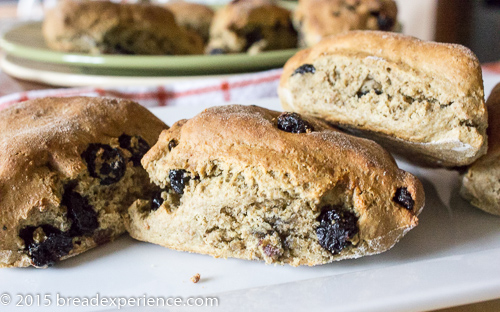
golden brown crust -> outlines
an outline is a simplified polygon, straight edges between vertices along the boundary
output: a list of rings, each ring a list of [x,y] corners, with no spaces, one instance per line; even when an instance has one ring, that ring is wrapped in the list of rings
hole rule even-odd
[[[208,41],[209,31],[212,20],[215,13],[211,8],[205,5],[201,4],[182,1],[176,1],[174,2],[169,2],[164,6],[174,14],[176,21],[179,25],[196,32],[203,38],[205,42]]]
[[[292,48],[296,47],[297,41],[297,36],[291,22],[291,12],[269,0],[238,0],[229,3],[215,13],[210,30],[210,39],[207,50],[208,53],[214,49],[222,49],[226,53],[242,52],[257,53],[263,50],[271,50]]]
[[[201,37],[187,32],[178,26],[172,13],[165,8],[146,4],[135,4],[115,3],[108,1],[81,1],[63,0],[53,9],[48,11],[43,25],[43,34],[46,42],[49,47],[56,50],[71,52],[145,54],[203,54],[203,45]]]
[[[487,112],[485,107],[481,68],[478,60],[470,50],[460,45],[428,42],[399,34],[376,31],[352,31],[347,33],[326,38],[314,47],[300,51],[285,64],[279,87],[280,98],[284,109],[310,114],[354,129],[388,147],[403,147],[403,152],[425,165],[450,167],[470,164],[486,152],[486,141]],[[310,86],[306,86],[306,75],[293,75],[294,71],[304,64],[316,64],[316,74],[309,75]],[[368,81],[377,86],[376,93],[361,93],[360,87]],[[338,113],[347,106],[352,117]],[[309,97],[312,103],[306,103]],[[348,100],[348,105],[341,107]],[[368,115],[367,109],[373,110]],[[331,109],[340,111],[335,113]]]
[[[153,182],[166,189],[170,189],[169,171],[183,169],[191,176],[178,205],[175,199],[153,212],[146,212],[138,205],[129,209],[130,219],[126,224],[132,237],[180,250],[209,254],[218,257],[237,257],[247,259],[263,259],[267,262],[313,265],[382,252],[390,248],[409,230],[417,225],[417,217],[424,204],[424,193],[421,183],[412,175],[397,168],[394,159],[375,142],[346,135],[316,119],[302,116],[313,128],[313,132],[297,134],[277,129],[277,118],[281,113],[258,107],[233,105],[208,109],[192,119],[180,121],[162,133],[157,143],[145,156],[142,161]],[[359,246],[334,255],[320,247],[315,236],[316,219],[324,205],[345,205],[359,216]],[[259,245],[252,245],[252,240],[263,231],[257,229],[268,222],[264,216],[295,228],[288,234],[290,242],[296,240],[297,249],[286,256],[271,259],[258,251],[263,241],[279,239],[266,237],[254,240]],[[395,194],[400,187],[406,188],[414,201],[413,209],[408,210],[394,202]],[[233,235],[225,218],[241,219],[252,218],[255,222],[242,220],[231,225],[236,228]],[[214,235],[231,238],[227,246]],[[172,149],[171,141],[177,143]],[[247,244],[243,249],[239,244]]]
[[[350,1],[340,0],[300,0],[297,8],[294,12],[293,18],[294,24],[300,35],[299,44],[304,47],[311,46],[317,43],[326,36],[335,35],[352,30],[376,30],[393,31],[397,26],[397,8],[396,3],[392,0],[354,0]]]
[[[101,98],[75,97],[71,98],[45,98],[28,101],[10,107],[0,112],[0,181],[0,266],[26,266],[31,264],[23,250],[24,242],[19,237],[20,230],[27,225],[37,225],[48,224],[64,231],[68,230],[65,209],[61,207],[62,194],[66,183],[78,179],[87,173],[87,166],[81,155],[91,143],[109,144],[123,134],[140,136],[151,146],[155,143],[161,130],[168,127],[146,109],[138,104],[130,101]],[[86,240],[79,250],[75,245],[72,256],[98,244],[99,237],[81,239]],[[109,230],[118,229],[119,225],[111,224]]]

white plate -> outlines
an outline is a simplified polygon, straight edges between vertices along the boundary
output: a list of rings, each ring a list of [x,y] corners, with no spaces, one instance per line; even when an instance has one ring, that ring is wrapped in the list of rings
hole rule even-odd
[[[379,255],[314,267],[298,267],[266,265],[262,262],[231,259],[215,259],[209,256],[175,251],[154,245],[135,241],[125,236],[115,242],[97,248],[74,258],[64,261],[49,269],[0,269],[1,292],[9,293],[14,302],[7,306],[0,306],[1,311],[84,311],[109,310],[109,307],[68,307],[55,309],[55,296],[73,297],[118,296],[153,296],[174,297],[213,296],[219,299],[218,311],[353,311],[420,311],[492,299],[500,296],[500,219],[473,208],[458,195],[458,174],[452,171],[424,169],[399,162],[402,168],[417,175],[424,184],[427,200],[418,227],[411,231],[392,250]],[[154,113],[170,125],[179,119],[191,117],[210,105],[185,108],[177,107],[153,109]],[[48,295],[54,301],[50,308],[35,307],[14,308],[18,293]],[[262,106],[279,110],[278,98],[254,102]],[[196,273],[201,273],[201,281],[195,285],[188,279]],[[149,307],[121,309],[127,311],[151,311]]]

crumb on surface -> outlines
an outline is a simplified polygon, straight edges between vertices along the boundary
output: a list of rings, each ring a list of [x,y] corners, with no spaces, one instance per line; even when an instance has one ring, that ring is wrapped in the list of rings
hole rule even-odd
[[[194,276],[192,276],[190,280],[194,283],[198,283],[200,279],[200,277],[201,277],[199,273],[195,274]]]

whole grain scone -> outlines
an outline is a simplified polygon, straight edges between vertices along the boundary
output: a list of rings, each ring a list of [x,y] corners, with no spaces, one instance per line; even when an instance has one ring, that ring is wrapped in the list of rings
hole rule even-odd
[[[189,30],[195,32],[202,37],[204,43],[208,42],[209,36],[209,31],[212,19],[214,15],[214,11],[209,7],[203,4],[181,1],[177,1],[173,2],[168,2],[165,7],[170,10],[174,14],[176,21],[180,26],[184,27]]]
[[[404,234],[417,225],[417,217],[424,204],[424,193],[421,183],[412,175],[399,169],[391,156],[375,142],[350,136],[335,130],[319,120],[292,113],[281,113],[254,106],[232,105],[207,109],[192,119],[179,121],[169,130],[162,132],[158,142],[141,161],[154,183],[163,189],[149,201],[138,200],[130,208],[126,227],[132,237],[178,250],[207,254],[217,257],[263,260],[267,263],[289,264],[293,266],[323,264],[338,260],[380,253],[392,247]]]
[[[319,117],[355,134],[373,139],[396,153],[405,156],[410,160],[423,165],[452,167],[470,164],[487,152],[487,112],[485,107],[481,68],[476,56],[468,49],[459,45],[428,42],[400,34],[376,31],[353,31],[327,38],[313,47],[299,52],[285,64],[278,92],[284,109]]]
[[[43,34],[47,45],[54,50],[97,54],[102,53],[123,54],[158,55],[170,55],[203,54],[203,39],[195,33],[178,26],[172,13],[164,7],[146,4],[138,4],[116,3],[108,1],[85,1],[63,0],[54,8],[48,11],[43,23]]]
[[[210,39],[205,53],[212,54],[217,54],[247,52],[250,54],[254,54],[264,51],[295,48],[297,45],[297,34],[293,27],[291,19],[291,12],[269,0],[234,0],[215,13],[210,30]]]
[[[396,3],[392,0],[299,0],[299,4],[293,15],[293,23],[299,34],[299,46],[304,47],[312,46],[317,43],[326,36],[335,35],[352,30],[371,30],[394,31],[398,28],[397,17],[397,8]]]
[[[0,233],[0,267],[47,267],[60,260],[76,255],[96,246],[114,239],[125,231],[121,215],[137,198],[148,198],[155,188],[150,182],[147,174],[140,164],[140,159],[156,141],[161,131],[169,128],[146,109],[135,102],[110,99],[77,97],[73,98],[44,98],[21,103],[0,111]]]
[[[462,178],[461,195],[475,206],[491,214],[500,215],[500,83],[495,86],[487,101],[489,126],[487,130],[488,136],[488,152],[469,167]]]

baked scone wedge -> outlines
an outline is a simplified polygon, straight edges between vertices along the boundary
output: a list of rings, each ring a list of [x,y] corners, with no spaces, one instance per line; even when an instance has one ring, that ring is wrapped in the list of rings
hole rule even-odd
[[[97,54],[127,54],[150,55],[174,55],[203,54],[203,39],[197,34],[177,25],[173,14],[168,10],[160,6],[137,3],[117,3],[103,0],[93,1],[61,0],[55,7],[47,12],[43,22],[43,36],[48,47],[57,51]]]
[[[326,38],[312,48],[298,52],[285,65],[278,92],[284,109],[318,117],[353,133],[373,139],[394,152],[422,165],[451,167],[468,165],[487,152],[487,112],[485,107],[481,68],[476,56],[468,49],[459,45],[428,42],[399,34],[376,31],[353,31],[340,35]]]
[[[500,215],[500,83],[495,86],[486,103],[488,110],[488,114],[489,126],[487,131],[488,135],[488,152],[469,167],[462,178],[461,195],[475,206],[491,214]]]
[[[299,35],[299,46],[304,47],[312,46],[320,42],[322,38],[332,35],[335,35],[352,30],[373,30],[394,31],[398,29],[399,25],[397,22],[397,6],[394,0],[300,0],[293,14],[293,23]]]
[[[143,155],[156,141],[161,131],[169,128],[145,108],[134,102],[109,99],[76,97],[72,98],[44,98],[21,103],[0,111],[0,223],[0,267],[23,267],[27,266],[46,267],[57,261],[62,260],[114,239],[125,231],[121,214],[138,198],[148,198],[155,188],[150,182],[147,174],[139,162]]]
[[[190,31],[194,31],[202,38],[204,43],[208,42],[210,26],[215,13],[209,6],[197,3],[182,1],[170,1],[165,4],[165,7],[172,12],[178,25],[183,27]]]
[[[380,253],[392,247],[404,234],[417,225],[417,217],[424,204],[424,193],[421,183],[412,175],[399,169],[390,154],[373,141],[354,137],[335,130],[319,120],[292,113],[281,113],[254,106],[231,105],[210,108],[189,120],[181,120],[162,133],[157,143],[141,161],[154,183],[163,189],[149,201],[138,200],[130,208],[126,227],[132,237],[174,249],[211,255],[215,257],[263,260],[267,263],[289,264],[293,266],[326,264],[333,261]]]
[[[291,19],[291,12],[287,9],[278,5],[273,0],[234,0],[216,12],[213,18],[210,30],[210,39],[205,51],[208,54],[243,53],[255,54],[265,51],[296,48],[297,44],[297,33],[293,27]]]

